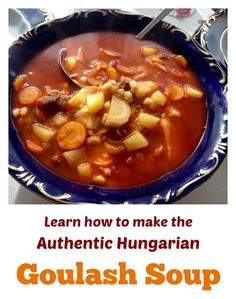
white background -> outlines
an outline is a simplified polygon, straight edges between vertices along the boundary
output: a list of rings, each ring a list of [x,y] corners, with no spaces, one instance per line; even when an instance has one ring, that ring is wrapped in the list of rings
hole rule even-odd
[[[7,123],[7,90],[8,86],[7,73],[7,7],[32,7],[32,1],[11,1],[11,3],[1,3],[1,44],[0,48],[1,52],[1,141],[0,167],[1,199],[1,249],[0,253],[1,259],[1,298],[48,298],[55,297],[59,299],[73,297],[99,298],[128,297],[142,298],[149,296],[153,298],[172,298],[212,298],[216,299],[227,298],[235,298],[235,248],[232,243],[235,236],[235,210],[234,178],[236,143],[235,132],[235,84],[230,84],[229,93],[230,144],[229,148],[228,205],[200,205],[144,206],[100,206],[12,205],[8,205],[8,179],[7,162],[8,158]],[[40,285],[34,286],[23,286],[16,280],[16,271],[18,266],[23,263],[38,263],[39,269],[50,268],[73,268],[76,261],[83,261],[86,267],[92,267],[102,269],[116,267],[118,261],[126,261],[128,267],[134,268],[137,273],[138,285],[130,286],[62,286],[57,285],[47,286]],[[89,238],[97,235],[115,239],[118,235],[136,238],[173,238],[178,236],[189,238],[199,238],[201,243],[199,251],[159,251],[155,253],[151,253],[144,251],[53,251],[36,251],[36,244],[40,236],[51,238],[66,235],[73,238]],[[180,229],[172,228],[134,229],[130,228],[90,229],[65,229],[43,228],[43,220],[46,215],[52,218],[81,218],[85,215],[95,218],[114,217],[152,217],[156,215],[163,218],[170,218],[178,215],[184,218],[193,218],[193,227]],[[143,284],[146,264],[151,263],[165,263],[167,268],[188,269],[197,268],[201,269],[216,268],[221,272],[222,280],[212,291],[203,292],[200,286],[187,286],[183,284],[176,286],[165,284],[158,286],[147,286]],[[234,38],[235,36],[235,10],[231,8],[229,14],[229,66],[235,65],[236,44]],[[125,7],[123,1],[88,1],[82,6],[101,8]],[[136,1],[126,1],[127,8],[150,8],[154,6],[151,1],[146,0],[145,5]],[[169,7],[189,7],[189,1],[178,1],[178,5],[173,0],[164,3]],[[209,7],[213,5],[210,1],[191,1],[191,7]],[[214,7],[230,7],[229,1],[214,1]],[[47,7],[48,3],[44,1],[34,1],[34,7]],[[78,1],[67,1],[68,7],[78,7]],[[229,71],[229,78],[235,78],[235,71],[232,66]],[[59,4],[51,2],[51,6]]]

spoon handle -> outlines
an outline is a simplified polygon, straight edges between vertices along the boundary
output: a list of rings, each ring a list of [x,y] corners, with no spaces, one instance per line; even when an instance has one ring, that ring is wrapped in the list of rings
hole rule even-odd
[[[137,40],[138,39],[143,39],[144,36],[159,22],[173,10],[174,9],[164,9],[161,13],[152,20],[138,35],[136,35]]]

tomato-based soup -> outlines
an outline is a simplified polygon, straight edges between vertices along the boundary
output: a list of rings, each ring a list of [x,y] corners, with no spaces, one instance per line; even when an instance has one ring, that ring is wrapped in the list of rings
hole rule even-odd
[[[133,35],[110,32],[96,32],[83,34],[67,38],[56,43],[37,54],[24,68],[21,75],[16,78],[13,84],[12,114],[20,137],[25,147],[37,160],[57,174],[83,184],[93,184],[111,188],[135,186],[153,181],[174,170],[190,156],[200,141],[206,121],[206,109],[205,96],[198,78],[189,67],[187,59],[178,53],[173,53],[162,46],[151,41],[139,41]],[[58,62],[59,52],[66,47],[66,52],[62,64],[67,74],[78,86],[69,79],[62,70]]]

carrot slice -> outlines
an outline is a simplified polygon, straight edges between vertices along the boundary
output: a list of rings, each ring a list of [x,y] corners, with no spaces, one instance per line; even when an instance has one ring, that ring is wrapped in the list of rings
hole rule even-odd
[[[129,67],[123,66],[119,64],[117,64],[116,68],[118,72],[119,72],[124,75],[129,76],[131,76],[137,73],[137,69],[133,67]]]
[[[117,78],[117,74],[116,69],[112,67],[108,67],[106,70],[106,71],[108,75],[109,79],[114,80],[118,79]]]
[[[188,64],[188,63],[184,56],[180,55],[175,55],[177,56],[174,56],[175,61],[181,66],[184,68],[186,68]]]
[[[121,57],[119,56],[121,55],[116,52],[111,50],[104,49],[101,49],[102,52],[108,56],[117,58]]]
[[[183,76],[184,76],[182,72],[176,69],[171,69],[169,70],[172,75],[177,78],[183,78]]]
[[[24,89],[19,93],[19,102],[24,105],[30,105],[34,103],[40,96],[40,92],[37,88],[33,87],[28,87]]]
[[[92,78],[90,77],[94,77],[98,75],[99,70],[97,69],[88,69],[90,70],[85,70],[83,73],[84,76]]]
[[[86,132],[85,128],[81,123],[73,121],[69,122],[68,122],[62,126],[59,130],[57,134],[57,140],[58,144],[62,149],[69,150],[75,149],[79,147],[85,142],[86,136]]]
[[[167,86],[168,92],[169,90],[169,95],[168,95],[171,100],[181,100],[179,99],[183,98],[184,94],[184,88],[179,85],[178,85],[174,83],[169,83]]]
[[[164,65],[164,61],[158,57],[154,56],[155,57],[150,58],[150,61],[154,63],[154,64],[157,63],[161,65]]]
[[[19,91],[21,88],[23,84],[26,80],[27,76],[25,75],[21,75],[19,76],[15,79],[13,83],[13,88],[14,86],[15,91]]]
[[[30,140],[26,140],[26,146],[29,151],[33,153],[39,153],[43,152],[43,148],[41,146],[37,145],[31,141]]]

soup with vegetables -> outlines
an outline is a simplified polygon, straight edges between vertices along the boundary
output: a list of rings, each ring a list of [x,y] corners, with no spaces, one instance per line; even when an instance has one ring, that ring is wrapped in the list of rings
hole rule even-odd
[[[151,41],[139,41],[133,35],[110,32],[98,32],[78,35],[58,42],[37,54],[24,68],[21,75],[16,78],[13,84],[12,114],[20,137],[26,149],[41,163],[56,173],[69,179],[85,184],[93,184],[111,188],[135,186],[155,180],[175,169],[191,155],[201,139],[206,121],[205,95],[196,76],[191,70],[185,57],[176,53],[172,53],[162,46]],[[65,76],[58,63],[58,54],[63,47],[67,49],[66,56],[63,62],[65,69],[81,88],[77,86]]]

